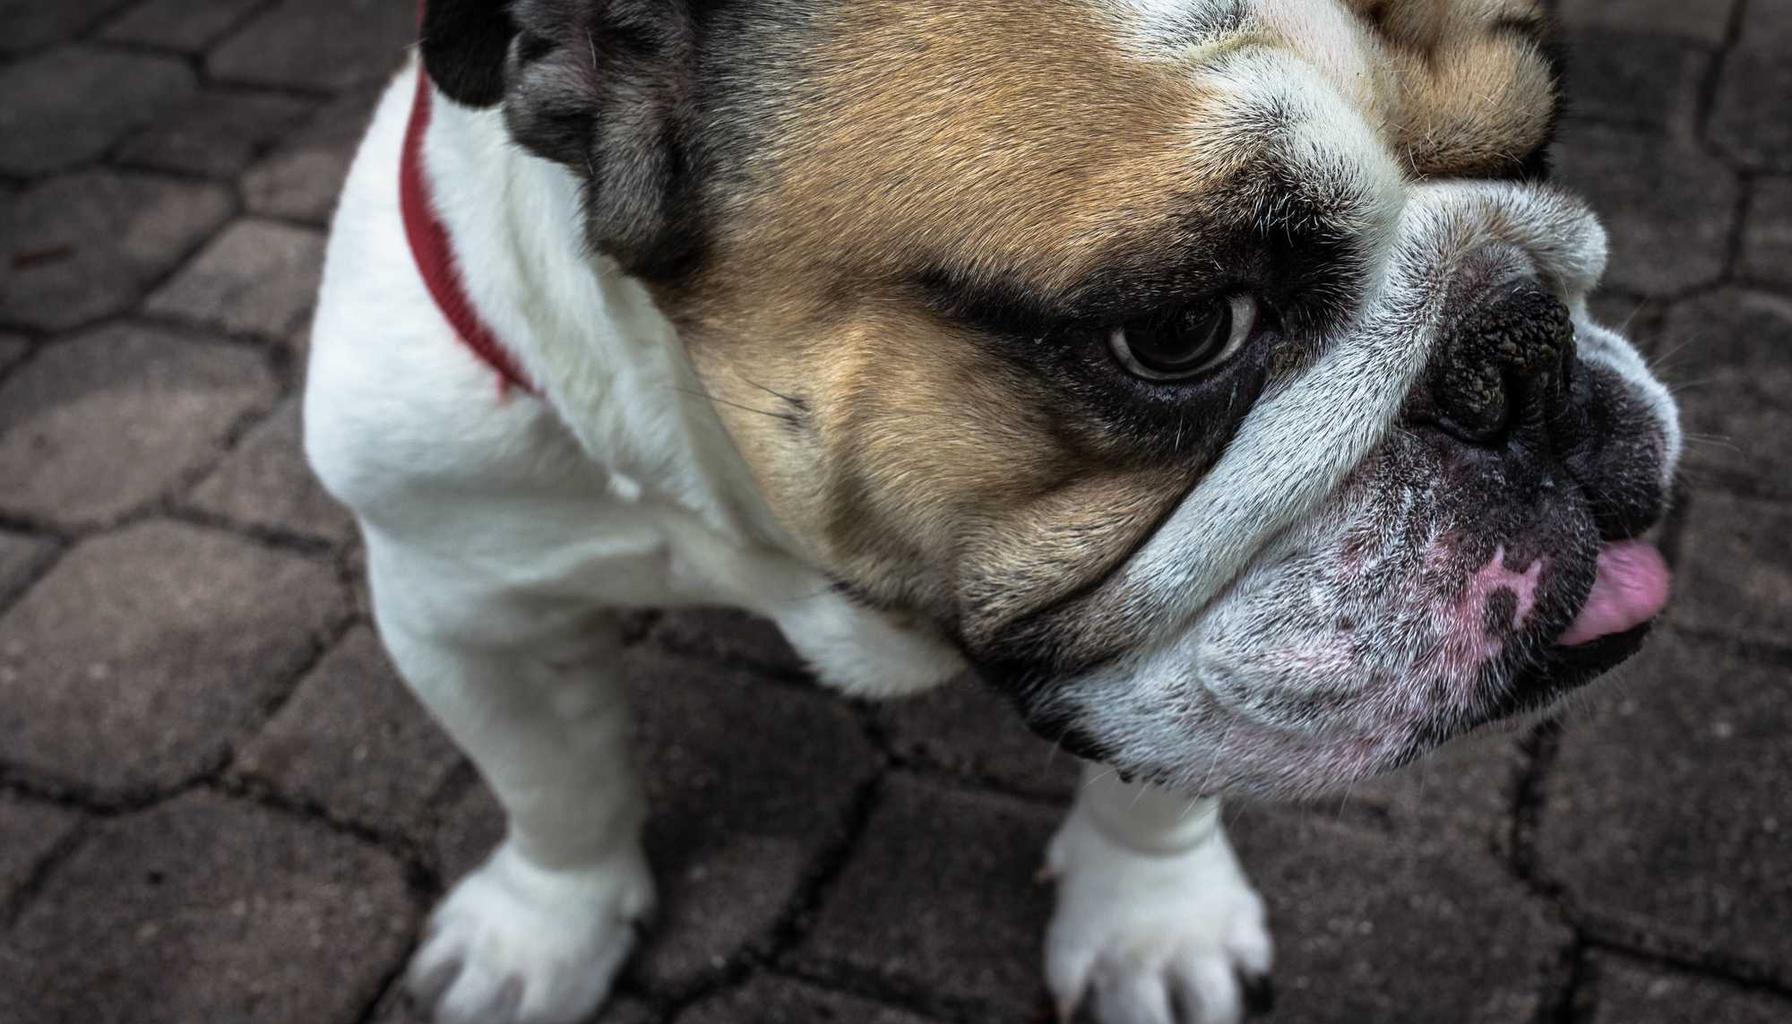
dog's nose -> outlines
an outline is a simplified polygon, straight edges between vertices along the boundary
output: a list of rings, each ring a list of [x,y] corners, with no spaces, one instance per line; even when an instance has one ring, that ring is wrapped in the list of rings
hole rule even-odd
[[[1447,331],[1427,370],[1422,399],[1414,410],[1414,419],[1429,422],[1455,437],[1480,447],[1499,447],[1519,428],[1546,425],[1566,401],[1574,348],[1574,327],[1567,307],[1535,279],[1524,278],[1499,285],[1463,313]]]

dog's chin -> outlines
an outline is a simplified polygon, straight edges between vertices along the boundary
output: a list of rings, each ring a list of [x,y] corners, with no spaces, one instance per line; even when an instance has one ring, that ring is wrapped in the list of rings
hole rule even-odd
[[[1438,677],[1435,651],[1364,676],[1360,661],[1327,669],[1310,649],[1296,656],[1270,643],[1203,662],[1199,629],[1121,670],[1113,667],[1064,682],[1052,699],[1025,708],[1035,729],[1075,754],[1109,764],[1126,777],[1144,780],[1193,796],[1313,797],[1335,792],[1367,778],[1400,768],[1456,739],[1547,716],[1570,693],[1594,681],[1639,651],[1666,599],[1666,569],[1651,546],[1627,541],[1603,545],[1591,585],[1561,596],[1556,610],[1523,632],[1505,635],[1500,652],[1472,669]],[[1408,619],[1428,609],[1385,601],[1384,615]],[[1278,659],[1298,668],[1277,669]]]

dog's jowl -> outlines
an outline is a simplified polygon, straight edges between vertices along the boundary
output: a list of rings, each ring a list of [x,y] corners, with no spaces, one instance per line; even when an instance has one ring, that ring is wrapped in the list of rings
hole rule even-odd
[[[1589,210],[1545,181],[1556,89],[1536,5],[1516,0],[429,0],[419,58],[389,89],[354,165],[330,246],[306,397],[307,449],[321,477],[361,520],[378,627],[401,673],[475,763],[509,814],[508,837],[441,905],[413,966],[413,989],[441,1022],[575,1022],[601,1004],[655,893],[639,840],[644,808],[628,759],[617,615],[626,608],[724,602],[772,617],[824,680],[853,695],[902,696],[962,674],[1005,691],[1030,726],[1090,761],[1089,780],[1046,856],[1058,889],[1043,971],[1064,1013],[1086,1006],[1104,1024],[1236,1021],[1272,959],[1262,908],[1221,832],[1218,798],[1315,792],[1393,767],[1490,720],[1541,707],[1629,654],[1666,599],[1667,569],[1642,535],[1659,517],[1681,447],[1675,407],[1627,341],[1588,318],[1606,242]]]

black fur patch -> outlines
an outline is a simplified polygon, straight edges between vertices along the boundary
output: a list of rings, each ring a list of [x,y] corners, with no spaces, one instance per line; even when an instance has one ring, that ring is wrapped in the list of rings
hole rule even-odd
[[[435,85],[453,101],[473,107],[491,107],[503,99],[505,84],[504,61],[516,29],[508,10],[510,0],[428,0],[425,10],[420,47],[424,67]]]
[[[504,114],[514,139],[537,155],[564,164],[585,179],[586,232],[589,243],[638,277],[661,281],[679,278],[694,269],[703,248],[701,174],[695,156],[698,23],[691,4],[678,0],[517,0],[512,13],[526,41],[511,72]]]

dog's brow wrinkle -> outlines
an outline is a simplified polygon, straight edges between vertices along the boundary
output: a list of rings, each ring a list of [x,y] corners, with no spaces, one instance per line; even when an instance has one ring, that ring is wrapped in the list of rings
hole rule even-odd
[[[1103,0],[1126,26],[1133,42],[1153,56],[1185,56],[1189,47],[1210,43],[1223,34],[1240,30],[1244,24],[1247,6],[1244,0]]]

